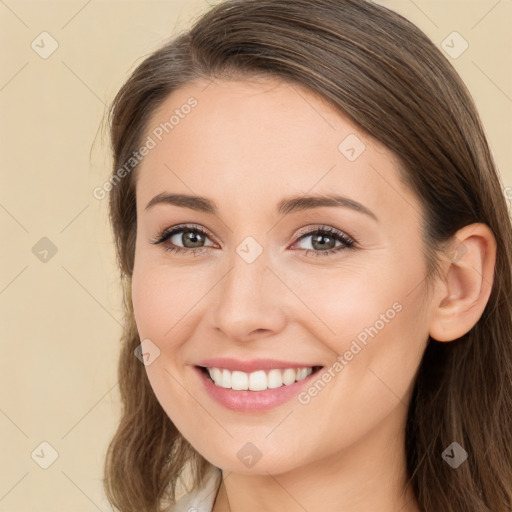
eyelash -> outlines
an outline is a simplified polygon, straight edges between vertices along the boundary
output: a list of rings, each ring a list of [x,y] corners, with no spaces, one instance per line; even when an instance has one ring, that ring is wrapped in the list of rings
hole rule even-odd
[[[307,256],[311,251],[315,257],[330,255],[340,252],[345,249],[354,249],[357,242],[351,237],[333,228],[326,226],[320,226],[313,229],[301,232],[292,245],[309,236],[321,234],[327,235],[344,244],[335,248],[323,251],[312,249],[303,249]],[[163,244],[163,248],[167,251],[176,253],[191,252],[195,256],[210,246],[195,248],[184,248],[174,245],[167,245],[164,243],[176,234],[185,231],[189,231],[195,233],[199,233],[206,237],[211,238],[207,232],[199,226],[195,225],[180,225],[165,230],[157,235],[150,243],[154,245]]]

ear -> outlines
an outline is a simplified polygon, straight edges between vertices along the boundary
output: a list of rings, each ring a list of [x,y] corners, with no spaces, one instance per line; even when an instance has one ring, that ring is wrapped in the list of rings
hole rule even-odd
[[[488,301],[492,288],[496,256],[496,241],[491,229],[484,223],[475,223],[461,228],[450,240],[443,255],[445,262],[441,265],[442,273],[437,287],[430,317],[429,334],[435,340],[443,342],[455,340],[468,332],[479,320]]]

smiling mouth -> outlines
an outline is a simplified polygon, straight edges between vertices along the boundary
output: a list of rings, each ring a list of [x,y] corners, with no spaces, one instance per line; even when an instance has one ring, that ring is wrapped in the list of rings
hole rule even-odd
[[[317,366],[297,368],[290,368],[263,370],[258,370],[250,373],[236,370],[232,371],[224,368],[209,367],[197,366],[206,377],[217,386],[222,388],[236,390],[261,391],[279,388],[283,386],[289,386],[308,377],[322,369],[324,366]]]

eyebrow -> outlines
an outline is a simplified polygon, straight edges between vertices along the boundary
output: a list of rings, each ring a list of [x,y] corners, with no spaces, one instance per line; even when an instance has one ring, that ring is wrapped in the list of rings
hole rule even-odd
[[[320,207],[339,207],[351,209],[368,216],[378,222],[378,218],[369,208],[354,200],[344,196],[328,194],[323,195],[295,196],[283,199],[277,204],[276,213],[283,216],[295,212],[307,210]],[[209,214],[217,215],[218,208],[215,202],[205,197],[182,194],[165,193],[164,192],[152,198],[145,208],[146,211],[158,204],[168,204],[191,209]]]

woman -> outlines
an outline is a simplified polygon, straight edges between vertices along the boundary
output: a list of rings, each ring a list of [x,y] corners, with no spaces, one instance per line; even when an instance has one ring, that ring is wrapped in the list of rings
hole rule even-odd
[[[147,58],[119,91],[111,110],[114,169],[110,199],[111,217],[125,291],[126,322],[119,371],[124,414],[106,456],[105,486],[110,502],[122,511],[246,511],[261,510],[451,512],[512,511],[512,376],[511,227],[499,180],[473,101],[454,69],[421,31],[397,14],[364,0],[227,0],[209,10],[193,27]]]

